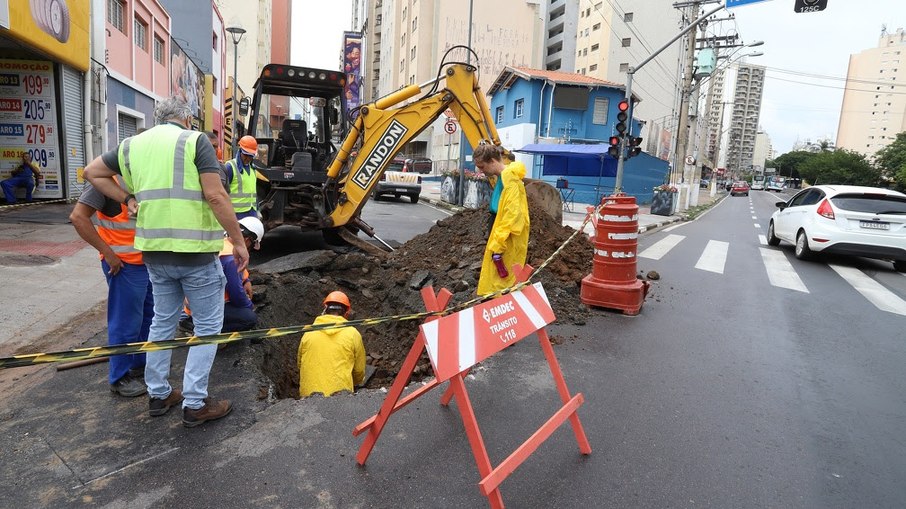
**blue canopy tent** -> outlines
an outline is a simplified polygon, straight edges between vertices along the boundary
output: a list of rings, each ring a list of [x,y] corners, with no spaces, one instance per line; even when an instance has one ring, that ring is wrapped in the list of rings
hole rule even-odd
[[[574,201],[581,203],[598,204],[603,196],[613,191],[617,169],[617,160],[608,154],[609,144],[529,144],[515,151],[543,156],[541,166],[541,179],[555,185],[559,178],[567,179],[569,188],[574,190]],[[639,203],[647,203],[651,201],[653,187],[663,182],[668,169],[667,163],[648,154],[643,153],[638,156],[626,161],[623,183],[623,191],[636,197]]]

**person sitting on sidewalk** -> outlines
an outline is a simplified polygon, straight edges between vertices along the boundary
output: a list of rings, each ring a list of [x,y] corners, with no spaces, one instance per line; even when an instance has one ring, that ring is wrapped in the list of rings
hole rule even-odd
[[[224,317],[221,333],[245,331],[254,329],[257,324],[258,318],[254,310],[254,305],[252,301],[253,291],[247,270],[239,271],[233,255],[233,245],[229,238],[224,238],[224,246],[219,255],[220,262],[226,279],[226,283],[224,295]],[[259,219],[252,217],[246,217],[239,220],[246,249],[260,249],[260,240],[264,232],[264,227]],[[186,304],[185,311],[188,317],[180,322],[180,327],[188,332],[193,330],[191,311]]]
[[[147,269],[143,262],[142,253],[134,248],[135,219],[129,215],[127,206],[108,198],[89,185],[81,195],[70,216],[70,220],[80,237],[94,247],[100,254],[102,270],[108,285],[107,314],[108,344],[113,345],[147,341],[154,310],[152,288]],[[135,397],[147,394],[146,386],[140,378],[144,371],[145,363],[145,353],[112,356],[109,361],[108,378],[111,391],[123,397]],[[122,180],[119,176],[115,179],[122,185]]]
[[[339,328],[306,332],[301,339],[298,351],[298,363],[300,375],[300,397],[306,397],[318,392],[327,397],[342,390],[353,392],[355,386],[364,382],[366,365],[365,350],[360,333],[352,326],[339,327]],[[350,301],[343,292],[333,291],[323,301],[323,313],[315,319],[314,324],[341,324],[346,322],[351,309]]]
[[[32,160],[32,155],[28,152],[23,152],[21,159],[22,163],[12,170],[10,177],[1,181],[0,182],[5,199],[8,204],[15,204],[17,201],[15,193],[16,189],[20,187],[25,187],[25,202],[32,202],[32,195],[37,181],[40,177],[41,173],[36,164]]]

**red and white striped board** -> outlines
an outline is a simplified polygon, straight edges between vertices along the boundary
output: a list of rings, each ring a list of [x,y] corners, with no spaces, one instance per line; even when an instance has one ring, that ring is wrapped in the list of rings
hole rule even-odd
[[[541,283],[536,283],[520,290],[445,317],[422,324],[420,328],[425,341],[427,351],[438,382],[445,381],[537,331],[556,319]]]

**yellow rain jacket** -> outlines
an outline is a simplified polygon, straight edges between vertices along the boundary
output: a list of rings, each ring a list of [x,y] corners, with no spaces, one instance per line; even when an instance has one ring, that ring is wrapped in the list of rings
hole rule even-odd
[[[352,392],[355,385],[362,383],[364,379],[366,362],[364,345],[360,334],[352,325],[341,328],[307,332],[302,336],[298,351],[298,363],[300,375],[300,397],[306,397],[316,392],[329,396],[339,391],[346,390]],[[333,315],[320,315],[315,319],[314,324],[339,324],[347,322],[344,317]]]
[[[513,285],[515,281],[515,275],[512,270],[513,264],[524,265],[526,261],[530,227],[530,221],[526,193],[523,181],[527,170],[522,162],[512,162],[505,167],[501,174],[503,189],[499,202],[498,211],[486,246],[477,289],[478,295],[486,295]],[[503,261],[510,274],[507,278],[501,279],[491,258],[494,253],[503,254]]]

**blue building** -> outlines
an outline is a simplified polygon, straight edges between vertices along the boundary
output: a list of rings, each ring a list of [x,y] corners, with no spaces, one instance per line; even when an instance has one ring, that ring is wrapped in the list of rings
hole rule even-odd
[[[614,189],[617,160],[607,154],[610,137],[614,135],[619,102],[625,97],[625,86],[578,74],[506,66],[489,89],[490,109],[504,146],[517,152],[517,158],[526,164],[528,177],[544,180],[559,187],[568,186],[575,202],[597,204],[602,196],[611,194]],[[625,161],[622,190],[638,199],[639,204],[651,202],[654,187],[664,182],[669,168],[667,162],[645,153]],[[630,132],[636,135],[641,131],[640,123],[632,118]],[[635,102],[642,100],[634,95]]]

